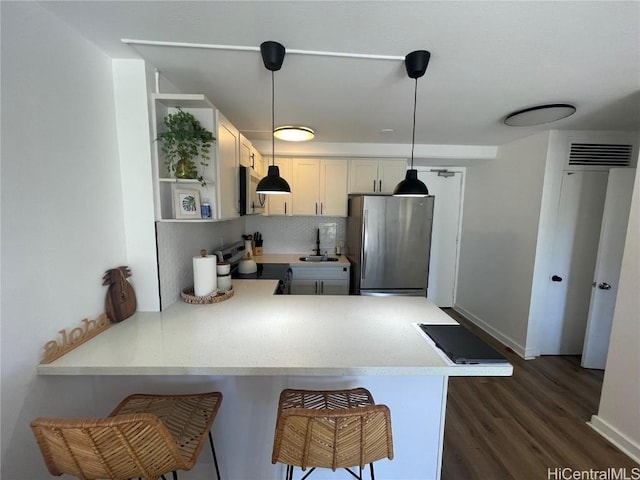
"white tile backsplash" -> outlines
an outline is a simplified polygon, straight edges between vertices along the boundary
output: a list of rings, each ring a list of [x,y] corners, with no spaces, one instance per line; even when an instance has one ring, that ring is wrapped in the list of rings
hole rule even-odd
[[[334,254],[337,243],[345,240],[346,218],[342,217],[305,217],[297,216],[293,217],[281,216],[246,216],[246,233],[253,233],[257,231],[262,233],[264,242],[263,247],[265,253],[311,253],[316,246],[316,237],[318,228],[321,228],[321,232],[328,232],[326,236],[321,234],[321,251],[327,250],[329,254]],[[335,231],[335,238],[331,239],[330,232]]]

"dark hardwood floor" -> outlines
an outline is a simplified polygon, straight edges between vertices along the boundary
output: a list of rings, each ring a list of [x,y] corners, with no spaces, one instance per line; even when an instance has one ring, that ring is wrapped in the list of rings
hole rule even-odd
[[[507,356],[514,367],[514,375],[510,377],[451,377],[449,381],[442,473],[442,480],[543,480],[562,476],[548,476],[548,469],[567,468],[574,470],[605,470],[609,468],[625,468],[630,478],[637,464],[585,424],[598,411],[603,371],[581,369],[579,356],[544,356],[525,361],[449,308],[446,312]]]

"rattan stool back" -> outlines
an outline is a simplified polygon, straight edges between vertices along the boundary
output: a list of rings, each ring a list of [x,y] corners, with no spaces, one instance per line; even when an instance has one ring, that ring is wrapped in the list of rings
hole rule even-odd
[[[84,480],[103,479],[124,480],[134,478],[153,480],[160,478],[166,473],[181,470],[190,470],[194,465],[210,430],[222,400],[222,395],[216,391],[203,394],[181,395],[131,395],[119,404],[109,417],[81,419],[37,418],[30,424],[50,474],[58,476],[65,473]]]
[[[393,451],[390,412],[387,406],[374,404],[371,394],[365,388],[348,390],[318,391],[300,390],[286,390],[281,393],[273,448],[272,463],[280,462],[290,466],[297,466],[302,468],[315,467],[329,468],[333,470],[358,466],[361,470],[366,465],[384,458],[393,459]]]

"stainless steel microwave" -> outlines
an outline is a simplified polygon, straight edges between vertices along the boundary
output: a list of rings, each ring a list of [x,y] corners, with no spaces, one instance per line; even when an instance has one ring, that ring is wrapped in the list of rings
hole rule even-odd
[[[252,168],[240,166],[240,215],[246,215],[261,214],[264,212],[266,201],[266,196],[262,194],[258,194],[256,191],[257,186],[261,178]]]

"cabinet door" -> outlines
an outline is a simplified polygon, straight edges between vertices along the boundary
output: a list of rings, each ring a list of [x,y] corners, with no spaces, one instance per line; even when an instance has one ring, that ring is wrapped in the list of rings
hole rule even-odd
[[[290,285],[290,295],[314,295],[318,294],[318,281],[314,280],[303,279],[301,280],[293,280]]]
[[[251,157],[252,167],[260,177],[266,176],[267,171],[263,157],[260,153],[252,147],[251,150]]]
[[[326,216],[347,216],[348,197],[347,193],[348,161],[344,160],[320,160],[320,214]]]
[[[240,135],[240,150],[239,165],[247,167],[251,167],[251,152],[252,146],[248,139],[247,139],[242,135]]]
[[[378,185],[377,179],[378,179],[377,171],[378,167],[378,160],[353,159],[355,160],[350,160],[349,173],[349,193],[377,193]]]
[[[267,207],[268,215],[291,215],[292,195],[288,195],[267,195]],[[275,165],[279,167],[280,172],[280,176],[284,178],[291,186],[291,159],[287,158],[276,158]]]
[[[314,159],[294,159],[292,162],[292,176],[291,180],[292,196],[292,215],[305,215],[307,216],[320,214],[320,201],[319,197],[320,183],[320,172],[319,161]]]
[[[392,194],[397,184],[404,179],[406,174],[407,164],[405,160],[380,160],[378,166],[378,178],[377,193]]]
[[[320,284],[318,289],[320,294],[325,295],[349,295],[349,280],[320,280],[319,283]]]
[[[218,219],[239,217],[239,167],[240,135],[238,130],[218,111],[218,133],[217,144],[218,150],[217,167],[218,175],[216,184],[218,203],[217,207]]]

